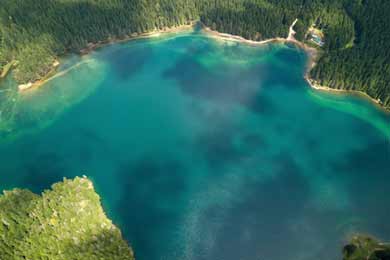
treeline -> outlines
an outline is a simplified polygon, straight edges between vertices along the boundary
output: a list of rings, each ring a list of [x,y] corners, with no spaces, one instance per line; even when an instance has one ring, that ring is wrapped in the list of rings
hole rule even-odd
[[[198,18],[193,0],[188,0],[83,0],[2,0],[0,8],[0,66],[4,66],[8,62],[14,59],[19,61],[19,65],[14,74],[18,82],[24,82],[37,79],[43,76],[51,66],[56,56],[61,55],[68,51],[77,51],[86,46],[88,42],[95,42],[112,38],[121,37],[129,34],[146,32],[157,28],[170,27],[183,24]]]
[[[318,80],[321,84],[340,89],[359,90],[367,93],[372,97],[381,101],[385,106],[390,107],[390,21],[389,17],[390,11],[390,2],[385,0],[372,0],[368,1],[354,0],[345,4],[345,10],[354,22],[355,33],[352,45],[344,48],[331,49],[323,55],[319,61],[317,66],[312,70],[311,75],[314,79]]]
[[[277,37],[287,37],[290,26],[300,13],[302,0],[282,0],[278,1],[272,0],[253,0],[249,1],[235,0],[228,1],[224,0],[207,1],[206,0],[201,3],[200,16],[201,21],[213,29],[218,31],[242,36],[248,39],[255,40],[262,40]]]
[[[390,13],[390,2],[385,0],[211,0],[37,0],[3,0],[0,9],[0,68],[15,59],[20,62],[14,73],[15,78],[20,82],[35,80],[46,74],[55,58],[69,51],[76,52],[85,47],[88,43],[145,32],[158,28],[177,26],[199,19],[206,25],[218,31],[239,35],[249,39],[262,40],[274,37],[287,37],[289,27],[296,18],[300,19],[295,27],[298,40],[305,40],[308,29],[314,24],[325,33],[325,43],[322,56],[317,65],[311,72],[311,76],[321,84],[336,88],[360,90],[366,92],[373,97],[381,100],[385,105],[390,107],[390,35],[388,14]]]

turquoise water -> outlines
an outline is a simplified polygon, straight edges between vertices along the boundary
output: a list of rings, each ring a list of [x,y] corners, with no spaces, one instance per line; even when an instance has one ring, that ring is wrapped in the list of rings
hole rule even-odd
[[[13,90],[11,82],[1,83],[9,89],[1,93],[0,150],[0,189],[23,187],[39,192],[65,177],[86,175],[92,178],[110,218],[119,226],[134,249],[138,260],[174,260],[333,259],[340,259],[342,244],[356,232],[368,233],[390,241],[390,163],[390,116],[385,114],[365,99],[349,95],[337,95],[311,90],[302,78],[307,56],[294,46],[275,44],[254,47],[242,44],[215,40],[197,32],[189,32],[164,37],[140,40],[109,46],[82,57],[72,56],[64,59],[60,75],[39,89],[20,95]]]

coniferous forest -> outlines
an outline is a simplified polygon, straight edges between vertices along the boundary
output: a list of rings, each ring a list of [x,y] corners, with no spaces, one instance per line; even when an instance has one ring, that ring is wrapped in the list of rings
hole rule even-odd
[[[304,40],[309,27],[314,24],[324,32],[325,40],[317,66],[311,72],[311,77],[322,84],[333,88],[364,91],[376,99],[380,99],[386,107],[390,107],[390,20],[387,16],[390,12],[390,2],[385,0],[204,0],[39,0],[2,0],[0,8],[0,72],[17,61],[17,65],[13,72],[15,79],[21,83],[37,80],[47,74],[56,58],[68,52],[77,52],[91,42],[124,37],[153,30],[180,25],[199,20],[213,29],[242,36],[249,39],[262,40],[274,37],[287,37],[289,27],[296,18],[300,19],[295,27],[297,39]]]
[[[0,258],[5,260],[12,259],[16,260],[25,259],[39,259],[66,260],[70,259],[89,260],[107,259],[112,260],[134,260],[134,255],[132,250],[123,238],[120,230],[107,217],[102,208],[99,195],[95,191],[92,183],[88,178],[76,178],[72,180],[64,180],[53,185],[51,190],[45,190],[40,196],[28,190],[16,189],[0,194],[0,215],[2,222],[0,226]]]

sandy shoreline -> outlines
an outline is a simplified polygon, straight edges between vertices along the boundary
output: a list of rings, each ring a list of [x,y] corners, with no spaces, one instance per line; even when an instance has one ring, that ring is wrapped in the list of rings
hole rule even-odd
[[[202,31],[207,35],[220,40],[230,41],[243,43],[251,45],[262,45],[274,42],[284,42],[287,40],[284,38],[273,38],[261,41],[248,40],[240,36],[230,34],[226,33],[221,33],[217,31],[212,30],[208,27],[203,26]]]
[[[79,53],[81,56],[86,55],[93,51],[106,46],[113,44],[134,40],[146,38],[159,37],[159,36],[174,33],[178,33],[191,30],[194,28],[195,23],[193,21],[192,23],[185,25],[178,26],[166,28],[159,30],[154,30],[150,32],[138,34],[134,33],[125,37],[121,38],[114,38],[103,41],[96,43],[88,43],[87,47],[80,50]],[[18,85],[19,92],[24,92],[35,89],[41,86],[47,82],[61,75],[63,75],[69,70],[63,71],[65,72],[55,73],[60,63],[57,59],[53,61],[53,65],[48,74],[44,77],[34,82],[30,82],[23,84]]]
[[[272,43],[291,43],[299,47],[305,51],[308,55],[308,60],[304,74],[304,78],[312,89],[319,91],[324,91],[333,93],[346,94],[352,94],[357,95],[370,101],[375,105],[386,113],[390,113],[390,109],[383,106],[382,102],[370,96],[366,93],[362,91],[356,90],[349,90],[337,89],[326,86],[323,86],[314,80],[310,78],[310,72],[315,66],[321,52],[317,49],[297,40],[293,37],[295,33],[290,26],[290,32],[288,38],[282,38],[278,37],[265,40],[261,41],[255,41],[246,39],[240,36],[233,35],[212,30],[208,27],[204,27],[203,30],[206,34],[212,37],[220,40],[238,42],[247,44],[252,45],[262,45]]]
[[[202,24],[202,32],[206,35],[214,38],[220,40],[237,42],[256,46],[274,43],[292,43],[305,51],[308,55],[308,61],[305,72],[304,78],[312,89],[320,91],[324,91],[343,94],[356,94],[369,100],[386,112],[390,114],[390,109],[383,106],[382,102],[370,96],[364,92],[356,90],[348,90],[336,89],[321,85],[309,77],[311,69],[315,66],[320,54],[319,50],[295,39],[295,31],[292,29],[298,20],[296,19],[290,27],[288,37],[286,38],[277,37],[260,41],[249,40],[237,35],[228,34],[212,30]],[[197,23],[196,22],[192,22],[186,25],[171,27],[140,34],[134,33],[122,38],[115,38],[95,43],[89,43],[86,48],[81,49],[79,52],[80,55],[86,55],[95,50],[109,45],[139,39],[155,37],[172,33],[177,33],[192,30]],[[19,88],[22,92],[39,87],[48,81],[58,76],[55,72],[59,64],[60,63],[56,60],[48,76],[35,82],[19,85]],[[65,73],[61,73],[62,76]]]
[[[295,32],[290,28],[290,32],[287,38],[277,37],[265,40],[259,41],[249,40],[242,37],[226,33],[221,33],[217,31],[212,30],[208,27],[203,27],[203,32],[207,35],[220,40],[230,41],[243,43],[256,46],[257,45],[262,45],[272,43],[291,43],[299,47],[305,51],[309,55],[309,60],[307,66],[307,73],[314,67],[319,54],[319,51],[315,48],[307,45],[295,39],[294,36]],[[296,23],[297,20],[295,20],[292,26]]]
[[[370,96],[366,93],[362,91],[356,90],[338,89],[325,86],[321,85],[317,82],[309,77],[305,76],[305,79],[307,82],[314,90],[319,91],[330,92],[334,94],[353,95],[355,95],[368,100],[376,106],[388,114],[390,114],[390,108],[384,107],[382,102]]]
[[[152,31],[140,34],[136,33],[131,34],[122,38],[114,38],[103,41],[101,41],[97,43],[88,43],[87,47],[80,50],[79,52],[81,55],[85,55],[89,53],[94,50],[113,44],[135,40],[147,38],[160,37],[158,36],[174,33],[178,33],[191,30],[195,27],[195,22],[191,22],[191,23],[184,25],[177,26],[161,29],[156,29]]]

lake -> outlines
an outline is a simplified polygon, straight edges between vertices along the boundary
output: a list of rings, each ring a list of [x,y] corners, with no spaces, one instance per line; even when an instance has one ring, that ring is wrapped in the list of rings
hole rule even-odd
[[[63,178],[85,175],[93,180],[108,215],[121,230],[133,248],[137,260],[284,260],[341,259],[342,245],[355,233],[368,233],[390,241],[390,117],[366,99],[352,95],[326,93],[311,89],[303,78],[308,55],[292,45],[278,43],[254,46],[214,39],[200,32],[189,31],[155,38],[136,40],[104,47],[85,56],[70,56],[63,59],[59,75],[38,89],[18,94],[10,77],[5,80],[0,95],[0,189],[25,188],[40,192]]]

